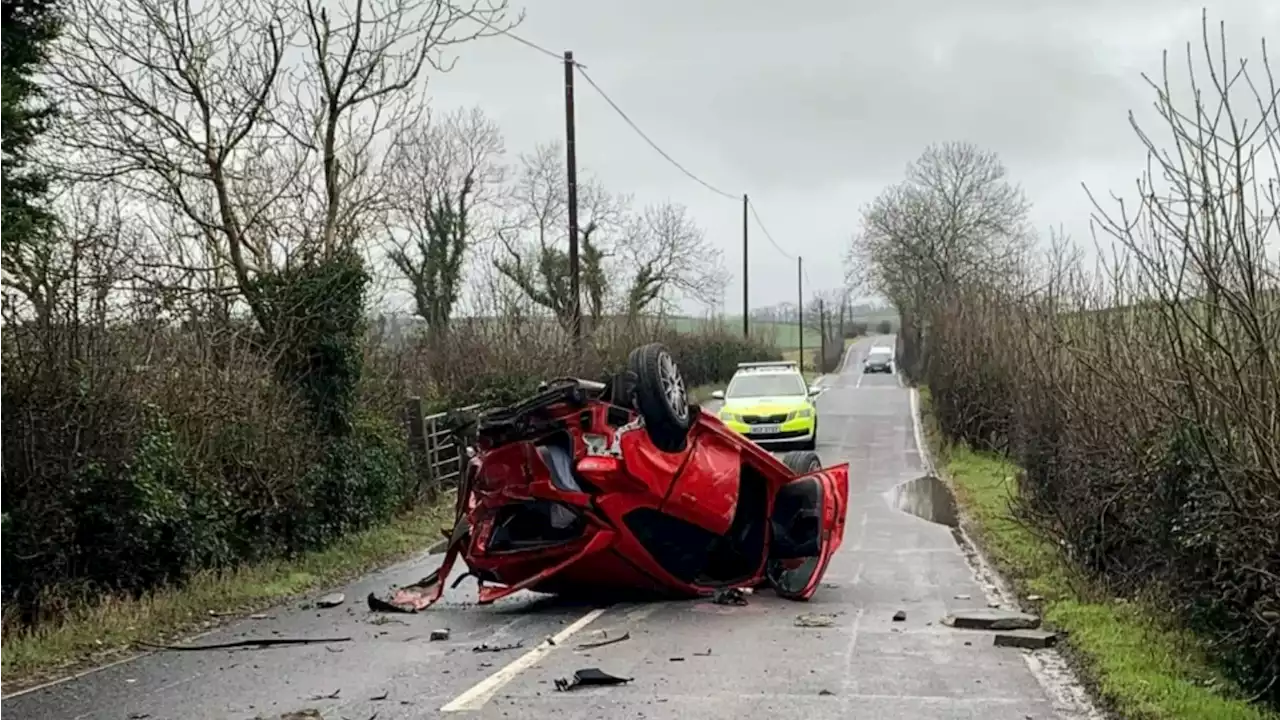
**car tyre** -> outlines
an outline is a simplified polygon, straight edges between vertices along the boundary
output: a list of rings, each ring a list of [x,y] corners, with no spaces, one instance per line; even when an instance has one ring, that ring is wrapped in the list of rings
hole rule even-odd
[[[797,475],[804,475],[819,470],[822,466],[821,461],[817,453],[812,450],[796,450],[785,453],[781,459],[783,463]]]
[[[636,378],[634,389],[635,406],[643,419],[649,438],[658,449],[667,452],[681,452],[686,446],[688,433],[695,409],[689,400],[683,377],[669,350],[660,343],[651,343],[633,349],[628,360],[628,369]]]

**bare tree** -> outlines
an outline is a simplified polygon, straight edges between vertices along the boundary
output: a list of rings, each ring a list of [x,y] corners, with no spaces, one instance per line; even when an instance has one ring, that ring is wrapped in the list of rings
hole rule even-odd
[[[853,242],[862,265],[872,273],[877,288],[899,302],[905,294],[916,295],[926,286],[952,286],[985,277],[1003,277],[1020,266],[1032,238],[1026,221],[1029,205],[1020,188],[1007,180],[1005,169],[995,154],[961,142],[930,146],[908,169],[906,181],[886,189],[862,214],[862,232]]]
[[[198,4],[137,0],[103,3],[69,0],[68,21],[53,67],[59,98],[68,114],[60,138],[70,151],[63,170],[81,178],[108,179],[126,186],[142,203],[173,208],[184,226],[158,233],[175,259],[203,272],[230,271],[237,291],[264,330],[273,322],[254,279],[286,262],[326,255],[363,234],[377,198],[376,142],[413,114],[412,93],[425,65],[448,67],[442,53],[456,43],[493,31],[503,22],[505,3],[459,8],[439,0],[361,0],[341,5],[334,15],[310,0],[236,0]],[[467,16],[481,18],[479,27],[462,24]]]
[[[112,314],[112,295],[123,288],[135,270],[139,227],[123,212],[121,195],[111,187],[96,183],[60,185],[49,206],[56,220],[47,228],[48,238],[39,243],[26,243],[4,257],[4,319],[6,324],[18,325],[30,321],[37,330],[46,330],[54,324],[77,326],[82,322],[104,323]]]
[[[655,304],[668,304],[678,296],[710,304],[717,300],[725,278],[718,256],[707,243],[704,232],[692,219],[683,205],[668,202],[646,207],[633,221],[633,230],[628,241],[619,248],[620,270],[631,275],[622,305],[627,318],[633,321],[642,313],[653,308]]]
[[[960,288],[974,284],[1006,285],[1024,279],[1023,266],[1033,239],[1027,223],[1029,204],[1020,188],[1008,180],[1006,170],[995,154],[961,142],[930,146],[908,168],[906,180],[885,190],[862,213],[860,233],[853,239],[853,266],[864,268],[872,284],[896,306],[903,321],[900,336],[903,367],[909,374],[917,372],[929,309]]]
[[[814,291],[805,305],[804,314],[804,323],[805,327],[816,330],[830,326],[824,324],[831,321],[832,314],[839,315],[844,309],[847,299],[847,293],[842,287],[837,289]],[[825,320],[820,320],[820,312],[827,316]]]
[[[537,305],[551,311],[565,327],[572,320],[572,304],[567,246],[567,182],[562,146],[548,143],[520,158],[520,167],[512,197],[519,229],[498,232],[500,247],[494,262],[496,269]],[[578,174],[580,283],[587,300],[586,316],[597,321],[605,310],[611,290],[607,263],[619,234],[626,228],[625,217],[631,198],[610,193],[588,174],[580,170]]]
[[[461,292],[462,271],[467,252],[478,238],[493,230],[482,226],[494,217],[506,171],[502,161],[505,150],[503,139],[496,125],[478,108],[450,112],[435,123],[428,116],[412,127],[395,149],[391,164],[391,245],[387,258],[412,288],[415,312],[427,322],[430,331],[437,334],[445,332]]]

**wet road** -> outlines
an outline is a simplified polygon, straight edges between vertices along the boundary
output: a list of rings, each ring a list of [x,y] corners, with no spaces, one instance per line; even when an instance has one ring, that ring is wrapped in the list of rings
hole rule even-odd
[[[471,580],[449,595],[446,603],[417,616],[371,616],[362,605],[366,593],[426,575],[435,559],[424,556],[346,587],[347,605],[328,610],[281,608],[268,620],[245,620],[200,640],[204,642],[263,636],[352,636],[352,642],[294,648],[156,654],[2,701],[6,718],[136,718],[167,719],[279,717],[281,713],[315,707],[326,718],[526,718],[764,719],[781,715],[814,718],[983,718],[987,720],[1072,717],[1075,712],[1022,651],[993,647],[990,634],[946,628],[938,621],[951,610],[986,606],[986,594],[948,528],[896,510],[889,501],[894,487],[923,475],[910,394],[893,375],[861,375],[861,359],[871,344],[892,344],[889,338],[859,341],[846,356],[846,372],[827,378],[820,399],[820,452],[825,463],[851,462],[851,503],[844,545],[829,567],[825,585],[810,603],[794,603],[760,592],[743,608],[699,602],[632,604],[596,609],[527,596],[487,608],[470,607]],[[553,680],[588,666],[633,679],[628,685],[556,693]],[[826,628],[796,628],[796,617],[805,613],[832,614],[835,624]],[[625,634],[631,639],[594,650],[578,650],[576,646]],[[477,644],[502,645],[519,641],[524,647],[495,653],[474,653]],[[449,641],[428,642],[431,629],[450,629]],[[905,622],[892,621],[898,610],[907,613]],[[538,645],[552,635],[556,645]]]

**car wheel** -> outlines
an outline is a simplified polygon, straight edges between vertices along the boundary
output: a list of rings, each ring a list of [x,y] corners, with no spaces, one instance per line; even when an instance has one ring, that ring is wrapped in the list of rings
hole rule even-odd
[[[693,411],[682,375],[669,350],[661,343],[651,343],[632,350],[628,362],[629,370],[637,377],[634,389],[635,405],[643,419],[650,439],[657,448],[665,452],[679,452],[685,448]]]
[[[797,450],[786,453],[781,459],[783,463],[797,475],[803,475],[816,471],[822,468],[821,461],[817,453],[811,450]]]

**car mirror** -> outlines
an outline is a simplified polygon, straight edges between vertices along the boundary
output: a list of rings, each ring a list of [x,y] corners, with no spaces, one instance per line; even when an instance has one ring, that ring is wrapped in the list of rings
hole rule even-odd
[[[818,386],[810,386],[807,393],[811,396],[815,396],[822,392],[822,388]]]
[[[718,390],[712,392],[711,397],[716,400],[723,400],[725,397],[725,392]]]

